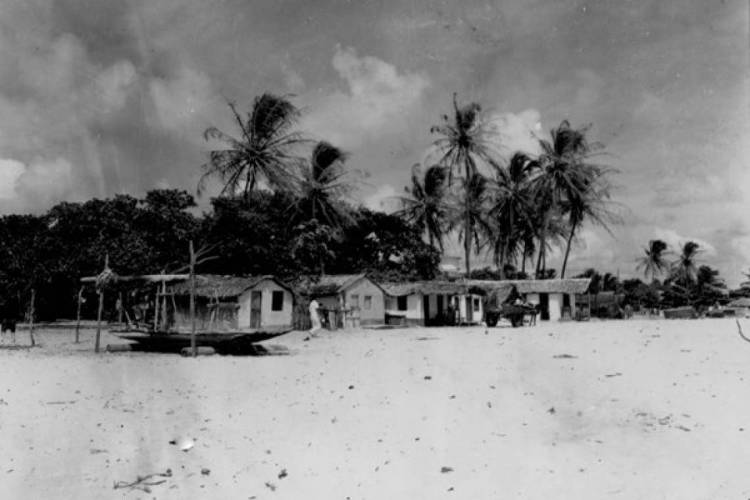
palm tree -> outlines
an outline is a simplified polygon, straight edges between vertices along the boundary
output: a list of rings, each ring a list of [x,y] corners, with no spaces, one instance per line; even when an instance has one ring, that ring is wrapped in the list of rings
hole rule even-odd
[[[447,115],[442,116],[443,124],[432,126],[430,131],[441,136],[433,144],[435,151],[440,155],[439,164],[446,166],[448,170],[448,184],[452,185],[454,174],[463,175],[465,187],[475,186],[477,181],[472,179],[479,172],[478,165],[482,163],[490,165],[494,164],[494,156],[488,141],[490,131],[486,125],[481,119],[481,105],[473,102],[459,108],[457,101],[457,96],[454,92],[453,97],[454,114],[452,118]],[[470,194],[467,190],[463,197],[463,234],[473,234]],[[472,238],[464,238],[464,250],[466,262],[466,272],[468,277],[471,271],[470,260]]]
[[[537,195],[537,202],[544,215],[540,230],[540,255],[537,266],[537,273],[546,253],[545,241],[548,233],[548,216],[560,208],[563,202],[567,202],[569,208],[576,205],[580,208],[591,200],[586,197],[601,196],[604,188],[589,189],[597,184],[605,171],[603,167],[589,163],[588,160],[596,146],[588,143],[585,135],[589,127],[574,129],[566,119],[559,126],[550,132],[551,141],[540,139],[539,143],[542,150],[539,160],[541,167],[541,173],[535,180]],[[577,210],[576,212],[568,211],[568,223],[571,234],[568,238],[571,240],[585,215],[585,210]],[[569,218],[572,213],[576,219]]]
[[[294,167],[299,164],[300,158],[295,155],[295,148],[305,141],[299,133],[291,131],[300,114],[299,110],[285,97],[266,93],[255,98],[252,108],[244,121],[233,103],[228,103],[240,131],[239,139],[223,132],[213,126],[204,131],[205,140],[217,140],[225,144],[225,148],[210,151],[208,161],[202,167],[203,173],[198,185],[198,194],[203,191],[207,180],[212,177],[218,177],[223,185],[220,195],[234,196],[241,191],[245,200],[264,182],[271,189],[289,190],[293,185]]]
[[[342,229],[352,224],[354,220],[350,212],[341,200],[351,192],[352,185],[347,178],[347,172],[344,168],[344,164],[348,156],[345,152],[325,141],[320,141],[314,148],[309,163],[302,166],[297,188],[298,196],[292,207],[294,211],[293,221],[298,223],[301,219],[310,221],[314,219],[335,230]]]
[[[494,228],[494,252],[496,264],[501,271],[506,263],[510,261],[514,262],[519,253],[523,254],[525,266],[525,257],[529,248],[528,241],[523,237],[533,231],[533,201],[530,180],[539,164],[531,159],[525,153],[517,152],[511,158],[506,169],[500,165],[495,167],[494,194],[493,205],[490,211],[490,215]]]
[[[565,199],[562,203],[562,212],[567,215],[567,234],[566,247],[560,277],[564,278],[572,243],[577,231],[585,221],[589,220],[602,227],[612,235],[609,225],[620,221],[619,217],[608,207],[609,195],[608,185],[589,185],[579,187],[577,196]]]
[[[675,280],[685,287],[695,283],[697,275],[697,256],[700,252],[698,243],[692,241],[688,241],[683,245],[681,253],[678,258],[673,264],[673,273]]]
[[[640,258],[636,270],[644,269],[644,278],[648,279],[650,274],[652,282],[658,275],[661,275],[668,269],[669,265],[665,258],[668,251],[668,247],[666,243],[660,239],[650,240],[647,248],[644,249],[645,257]]]
[[[477,253],[492,236],[493,229],[486,215],[488,208],[488,180],[478,172],[463,181],[464,186],[463,190],[465,211],[461,214],[457,214],[453,226],[460,226],[459,240],[464,242],[464,249],[471,248],[472,243]],[[470,274],[467,259],[467,278]],[[463,225],[458,224],[462,218]]]
[[[433,165],[426,170],[422,179],[420,164],[415,164],[412,168],[412,186],[404,188],[408,196],[400,198],[403,207],[397,214],[413,224],[421,231],[427,235],[430,245],[443,251],[443,240],[446,230],[446,225],[448,214],[448,207],[444,199],[447,180],[447,169],[439,165]]]

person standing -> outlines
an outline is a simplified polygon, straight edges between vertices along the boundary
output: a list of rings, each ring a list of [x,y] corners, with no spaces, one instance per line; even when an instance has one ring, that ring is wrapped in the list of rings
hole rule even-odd
[[[322,327],[319,312],[320,305],[316,299],[312,299],[309,306],[309,311],[311,324],[311,328],[309,332],[310,336],[315,337],[317,336],[315,332],[319,331]]]

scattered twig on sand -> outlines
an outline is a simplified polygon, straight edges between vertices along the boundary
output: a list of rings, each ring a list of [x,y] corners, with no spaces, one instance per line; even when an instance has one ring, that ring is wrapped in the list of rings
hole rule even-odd
[[[739,321],[737,318],[736,323],[738,328],[738,332],[741,338],[747,342],[749,342],[750,344],[750,338],[744,335]]]
[[[114,483],[114,489],[135,489],[150,493],[150,486],[154,486],[162,484],[166,482],[166,479],[156,480],[151,480],[156,477],[163,477],[167,478],[172,477],[172,473],[171,469],[167,469],[164,473],[155,473],[144,476],[137,476],[136,480],[132,482],[118,481]]]
[[[577,356],[572,355],[568,354],[560,354],[552,356],[555,359],[577,359]]]

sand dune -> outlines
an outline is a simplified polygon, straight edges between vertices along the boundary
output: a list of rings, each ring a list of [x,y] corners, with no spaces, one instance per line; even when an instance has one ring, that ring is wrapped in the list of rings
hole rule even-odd
[[[733,320],[635,321],[546,324],[531,328],[471,328],[333,332],[307,342],[296,332],[270,342],[290,347],[290,356],[181,358],[175,355],[124,353],[94,355],[92,331],[85,331],[82,344],[74,345],[69,330],[39,331],[42,347],[30,350],[0,350],[0,367],[3,383],[0,398],[0,498],[318,499],[559,498],[567,499],[636,498],[696,499],[747,498],[750,494],[745,467],[750,461],[750,345],[740,340]],[[113,486],[155,473],[149,492]],[[26,333],[18,332],[18,342],[26,342]]]

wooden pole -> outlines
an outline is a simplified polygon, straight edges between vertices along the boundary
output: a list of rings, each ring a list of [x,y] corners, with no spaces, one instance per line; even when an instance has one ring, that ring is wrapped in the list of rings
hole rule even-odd
[[[155,334],[158,330],[158,326],[159,306],[159,289],[157,284],[155,295],[154,304],[154,311],[153,328]]]
[[[35,346],[34,329],[35,300],[35,289],[32,288],[31,293],[31,297],[29,311],[29,330],[31,346]]]
[[[103,309],[104,299],[104,295],[103,288],[98,289],[98,302],[97,323],[95,341],[95,352],[98,353],[100,349],[101,324]],[[105,259],[104,271],[109,270],[109,258],[107,253]]]
[[[75,333],[75,343],[79,343],[80,322],[81,316],[82,294],[84,290],[83,285],[79,290],[77,300],[77,317]]]
[[[98,303],[97,322],[95,342],[95,352],[98,353],[100,348],[101,322],[102,318],[104,298],[104,293],[100,290],[98,293]]]
[[[123,301],[123,297],[122,292],[119,292],[118,299],[118,324],[122,324],[123,316],[123,310],[124,306]]]
[[[196,329],[195,306],[195,268],[196,258],[194,250],[193,242],[191,239],[189,243],[190,263],[190,308],[191,330],[191,348],[193,357],[197,357]]]
[[[167,309],[166,285],[166,281],[162,281],[161,296],[161,306],[162,310],[161,315],[161,319],[162,331],[166,332],[168,327],[167,320],[168,320]]]

